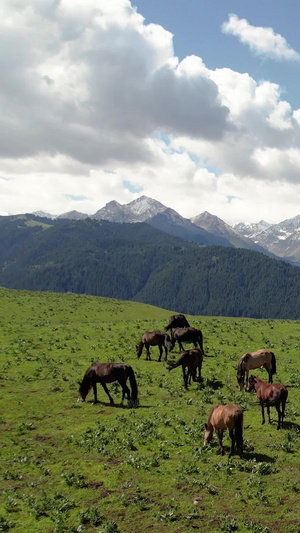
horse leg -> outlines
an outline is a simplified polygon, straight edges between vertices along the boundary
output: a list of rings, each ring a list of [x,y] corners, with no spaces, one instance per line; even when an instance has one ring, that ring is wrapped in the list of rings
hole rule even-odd
[[[184,366],[182,366],[183,374],[184,386],[186,390],[187,388],[188,376],[188,372],[186,370]]]
[[[282,425],[281,423],[282,419],[282,413],[280,409],[280,403],[279,403],[275,405],[278,415],[278,419],[277,430],[279,430]]]
[[[97,396],[97,385],[95,381],[92,386],[93,386],[94,400],[94,402],[92,403],[96,404],[98,403]]]
[[[145,344],[147,354],[146,359],[147,360],[151,360],[150,351],[149,345],[147,344]]]
[[[265,422],[264,407],[263,402],[261,402],[261,406],[262,420],[262,425],[266,423]]]
[[[184,350],[184,348],[180,340],[178,340],[179,348],[179,352]]]
[[[236,438],[235,440],[235,434],[234,429],[230,429],[232,430],[229,430],[229,434],[231,441],[231,446],[229,454],[229,456],[230,458],[234,451],[235,442]]]
[[[247,370],[245,370],[246,388],[245,386],[246,390],[247,389],[249,385],[249,371]]]
[[[267,406],[267,412],[270,425],[272,423],[270,413],[270,408],[271,407]]]
[[[287,399],[287,395],[283,398],[282,399],[281,405],[282,409],[282,427],[283,425],[283,419],[285,415],[285,408]]]
[[[218,437],[219,449],[220,453],[223,457],[224,453],[224,450],[222,442],[223,438],[223,432],[222,430],[218,430],[217,435],[218,433]]]
[[[167,361],[167,357],[168,351],[166,347],[164,347],[165,353],[165,361]]]
[[[101,383],[102,386],[104,390],[109,398],[110,402],[110,404],[114,404],[114,401],[109,392],[107,387],[105,383]]]
[[[122,394],[121,405],[123,405],[124,399],[126,394],[128,402],[130,399],[130,390],[126,384],[123,384],[119,382],[122,387]]]
[[[163,353],[163,349],[161,345],[159,345],[159,349],[160,355],[159,354],[158,362],[162,361],[161,360],[161,359]]]

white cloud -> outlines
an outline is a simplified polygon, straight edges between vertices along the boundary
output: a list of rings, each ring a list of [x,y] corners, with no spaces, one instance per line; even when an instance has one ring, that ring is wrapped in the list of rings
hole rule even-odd
[[[260,27],[250,25],[246,19],[239,19],[237,15],[231,14],[227,22],[223,23],[222,30],[225,33],[231,34],[239,38],[241,42],[249,46],[254,53],[270,58],[278,60],[295,60],[299,61],[300,57],[299,53],[292,49],[287,42],[286,39],[279,34],[275,33],[273,29],[269,27]]]
[[[284,186],[291,206],[291,216],[298,214],[299,194],[297,182],[300,154],[300,110],[292,110],[288,102],[282,101],[280,86],[266,81],[259,83],[246,73],[242,74],[228,68],[209,70],[200,57],[190,56],[179,62],[174,53],[172,35],[162,27],[154,24],[147,25],[128,0],[62,0],[58,2],[34,0],[29,4],[23,0],[3,0],[0,8],[1,64],[0,97],[3,103],[0,133],[0,211],[8,213],[41,210],[56,214],[75,209],[92,215],[112,198],[124,204],[144,193],[175,209],[184,216],[191,217],[207,210],[229,222],[263,219],[264,202],[260,194],[273,201],[275,208],[266,219],[277,223],[283,210],[277,184]]]

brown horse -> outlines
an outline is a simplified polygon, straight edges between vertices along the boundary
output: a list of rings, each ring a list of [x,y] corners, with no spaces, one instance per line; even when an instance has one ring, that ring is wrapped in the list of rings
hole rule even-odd
[[[86,371],[79,388],[79,392],[83,401],[85,401],[87,395],[92,386],[93,387],[94,397],[94,404],[98,403],[97,396],[97,383],[100,383],[108,396],[111,404],[115,403],[109,392],[106,384],[111,382],[118,381],[122,388],[122,396],[121,405],[122,405],[126,394],[128,400],[134,405],[138,403],[138,390],[134,372],[131,366],[121,363],[108,363],[94,362]],[[129,378],[131,389],[131,395],[130,390],[126,384],[127,378]]]
[[[273,379],[272,377],[276,372],[276,359],[274,353],[268,350],[264,349],[259,350],[251,353],[247,353],[242,356],[239,361],[237,368],[237,378],[239,389],[240,391],[244,386],[245,378],[246,376],[246,386],[248,385],[249,373],[250,370],[258,368],[263,367],[267,370],[269,377],[269,383],[272,383]]]
[[[185,316],[186,315],[180,314],[176,315],[172,315],[169,319],[169,322],[165,329],[166,331],[171,330],[171,335],[173,329],[179,327],[190,327],[190,325]]]
[[[138,359],[141,355],[144,347],[145,347],[147,355],[146,356],[146,360],[151,360],[150,351],[149,346],[158,346],[160,354],[158,360],[160,363],[163,352],[163,347],[165,351],[165,362],[167,359],[168,348],[169,350],[172,346],[170,336],[166,332],[160,331],[146,331],[142,336],[139,345],[136,345],[136,352]]]
[[[177,367],[182,366],[184,386],[187,390],[188,383],[191,384],[191,380],[200,382],[201,378],[201,371],[203,359],[203,356],[200,350],[196,348],[188,350],[182,351],[179,358],[176,362],[168,362],[168,370],[170,371]],[[197,368],[198,370],[198,378],[197,375]]]
[[[186,327],[182,328],[175,328],[172,334],[171,340],[172,346],[170,349],[170,352],[174,347],[176,342],[178,342],[180,351],[184,350],[183,342],[193,343],[195,348],[199,347],[201,351],[202,355],[204,355],[203,344],[203,336],[201,330],[197,329],[193,327]]]
[[[229,458],[233,454],[235,442],[236,444],[238,453],[242,458],[243,450],[243,413],[240,408],[233,404],[227,404],[225,405],[217,405],[213,407],[210,413],[207,424],[205,424],[204,435],[204,444],[212,440],[213,432],[216,431],[218,435],[219,449],[221,455],[224,455],[224,450],[222,442],[223,438],[223,433],[226,429],[229,430],[229,435],[231,439],[231,446],[229,454]]]
[[[262,424],[265,424],[264,406],[266,406],[269,420],[270,425],[271,424],[270,411],[270,406],[275,406],[278,414],[278,418],[277,431],[283,426],[283,420],[285,412],[285,408],[288,395],[288,391],[285,386],[279,383],[267,383],[263,380],[256,376],[250,375],[248,387],[246,390],[250,392],[255,389],[257,397],[261,406],[262,416]]]

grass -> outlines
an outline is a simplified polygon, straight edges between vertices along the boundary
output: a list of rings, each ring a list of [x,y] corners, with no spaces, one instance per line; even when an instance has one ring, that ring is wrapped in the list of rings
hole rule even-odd
[[[191,324],[202,329],[206,356],[202,367],[203,384],[193,383],[188,390],[184,389],[180,367],[168,373],[164,362],[158,363],[158,348],[152,348],[152,362],[136,358],[135,347],[144,331],[164,328],[172,312],[137,303],[68,294],[41,293],[0,289],[1,307],[0,407],[2,415],[0,422],[1,468],[0,531],[26,532],[77,532],[129,533],[142,531],[189,532],[197,530],[204,532],[298,532],[300,527],[299,511],[300,363],[298,355],[300,343],[300,321],[287,321],[205,317],[189,317]],[[262,347],[272,349],[277,357],[277,380],[288,386],[289,394],[284,430],[276,431],[276,424],[261,426],[261,414],[254,395],[238,391],[236,383],[236,364],[242,354]],[[93,360],[126,362],[134,368],[139,388],[140,408],[120,407],[121,391],[116,383],[108,386],[117,404],[110,406],[103,390],[98,388],[99,405],[92,405],[93,394],[89,394],[85,403],[78,402],[78,383]],[[202,429],[213,404],[230,402],[238,404],[244,411],[245,458],[234,455],[231,459],[218,455],[216,437],[210,447],[203,447]],[[227,434],[224,440],[227,455],[230,442]],[[262,378],[268,377],[264,370],[258,370]],[[276,411],[271,409],[274,420]]]

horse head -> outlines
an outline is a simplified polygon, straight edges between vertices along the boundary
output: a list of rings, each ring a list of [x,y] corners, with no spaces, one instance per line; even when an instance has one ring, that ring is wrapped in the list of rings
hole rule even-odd
[[[237,368],[237,378],[238,386],[240,391],[242,390],[244,386],[244,382],[245,374],[244,370],[242,366],[242,362],[241,364],[240,362]]]
[[[213,429],[211,425],[211,429],[208,428],[208,424],[205,423],[204,429],[203,432],[204,442],[203,444],[204,446],[208,444],[207,443],[211,441],[213,436]]]
[[[255,384],[256,386],[257,382],[256,376],[251,375],[249,378],[248,383],[248,385],[245,390],[248,392],[250,392],[255,389]]]
[[[136,345],[135,348],[137,357],[140,358],[140,357],[142,353],[142,349],[140,345]]]

